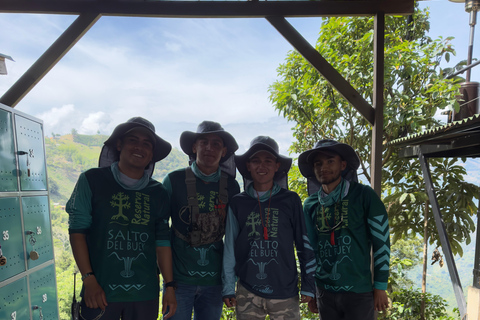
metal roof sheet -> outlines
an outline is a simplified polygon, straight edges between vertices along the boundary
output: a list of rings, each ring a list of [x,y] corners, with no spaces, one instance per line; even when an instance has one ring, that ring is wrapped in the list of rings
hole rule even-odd
[[[474,116],[450,123],[443,126],[439,126],[425,131],[423,132],[411,135],[390,141],[387,145],[392,146],[398,146],[398,147],[410,145],[431,144],[439,144],[451,142],[450,140],[460,136],[464,136],[471,133],[480,132],[480,114],[475,114]]]

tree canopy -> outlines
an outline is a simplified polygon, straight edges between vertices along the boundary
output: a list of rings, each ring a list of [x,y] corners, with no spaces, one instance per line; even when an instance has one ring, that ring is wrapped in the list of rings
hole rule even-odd
[[[394,240],[417,233],[422,235],[424,206],[427,199],[421,169],[417,159],[399,158],[395,147],[389,146],[387,142],[442,124],[434,117],[438,111],[447,108],[458,108],[457,96],[462,78],[446,79],[451,70],[441,69],[440,62],[449,60],[456,52],[450,43],[451,37],[433,39],[428,36],[429,25],[427,9],[421,10],[416,7],[415,15],[408,17],[387,16],[385,29],[384,116],[382,185],[384,201],[388,209]],[[297,153],[312,148],[315,142],[321,139],[330,138],[349,144],[356,150],[361,160],[359,175],[362,181],[370,182],[370,168],[372,127],[299,53],[292,51],[278,68],[278,79],[269,87],[270,99],[279,113],[295,123],[294,134],[296,140],[290,150]],[[334,17],[324,19],[315,48],[370,104],[373,100],[373,62],[374,20],[369,17]],[[475,228],[471,216],[477,211],[473,199],[479,193],[476,186],[461,181],[466,173],[458,160],[432,159],[430,165],[437,189],[442,191],[438,194],[442,209],[449,214],[444,216],[447,226],[454,253],[461,253],[460,242],[470,241],[470,234]],[[439,241],[432,219],[430,242]],[[293,187],[300,185],[297,180],[301,179],[298,174],[290,178]],[[463,63],[451,69],[458,69]],[[448,191],[444,190],[448,182]]]

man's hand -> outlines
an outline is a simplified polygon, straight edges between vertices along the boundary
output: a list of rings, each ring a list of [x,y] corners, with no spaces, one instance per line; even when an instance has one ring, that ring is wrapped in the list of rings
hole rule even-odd
[[[83,283],[84,285],[85,291],[83,299],[84,299],[87,307],[94,309],[100,308],[101,310],[105,310],[105,307],[108,305],[104,291],[97,281],[94,275],[86,277]]]
[[[300,303],[308,303],[313,299],[315,299],[311,297],[306,295],[301,295],[301,298]]]
[[[234,297],[230,297],[232,298],[223,298],[224,304],[228,307],[233,307],[237,305],[236,298]]]
[[[167,287],[164,291],[162,301],[162,309],[163,319],[167,319],[171,317],[175,314],[177,306],[177,303],[175,293],[175,289],[172,287]]]
[[[317,302],[316,298],[312,298],[309,302],[308,300],[308,307],[310,311],[310,312],[315,313],[319,313],[318,306],[317,307]]]
[[[374,307],[376,311],[383,311],[387,310],[388,306],[389,306],[388,299],[387,295],[385,290],[374,289]]]

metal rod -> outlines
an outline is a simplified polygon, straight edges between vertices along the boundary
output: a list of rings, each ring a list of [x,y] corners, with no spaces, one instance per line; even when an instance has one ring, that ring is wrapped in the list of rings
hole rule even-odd
[[[426,189],[432,209],[440,239],[442,248],[446,261],[459,310],[462,319],[465,319],[467,312],[466,302],[461,283],[455,263],[453,255],[443,219],[435,192],[435,190],[431,176],[429,166],[422,150],[424,147],[420,147],[417,154],[422,168]]]
[[[467,65],[470,65],[472,62],[473,51],[474,35],[476,20],[477,12],[473,9],[470,13],[470,32],[469,45],[468,50]],[[471,69],[467,69],[466,81],[470,83],[471,75]]]
[[[463,73],[468,70],[480,64],[480,60],[472,64],[468,65],[460,70],[446,77],[446,79],[450,79],[458,75]]]
[[[480,289],[480,250],[479,246],[480,242],[480,194],[479,196],[479,203],[477,209],[477,225],[475,253],[474,261],[473,276],[473,286],[478,289]]]

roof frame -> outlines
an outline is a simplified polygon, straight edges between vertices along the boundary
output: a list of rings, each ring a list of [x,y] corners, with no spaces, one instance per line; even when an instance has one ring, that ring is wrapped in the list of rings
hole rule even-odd
[[[2,0],[0,4],[0,12],[9,13],[73,14],[96,13],[107,16],[167,17],[180,18],[246,18],[274,16],[295,17],[344,16],[372,16],[380,12],[389,15],[404,15],[413,13],[414,5],[414,0],[348,0],[292,1],[174,1],[124,0]]]
[[[114,0],[1,0],[0,5],[0,13],[79,14],[78,18],[17,82],[0,98],[0,103],[13,107],[27,94],[89,29],[102,15],[111,16],[162,17],[187,18],[246,18],[265,17],[319,72],[373,125],[372,138],[373,143],[371,163],[372,173],[372,187],[380,195],[381,189],[382,143],[383,129],[383,102],[384,36],[385,15],[405,15],[414,13],[414,0],[330,0],[306,1],[186,1]],[[306,41],[300,35],[284,18],[289,17],[320,17],[323,16],[375,16],[374,61],[374,97],[373,106],[370,106],[358,92]]]

